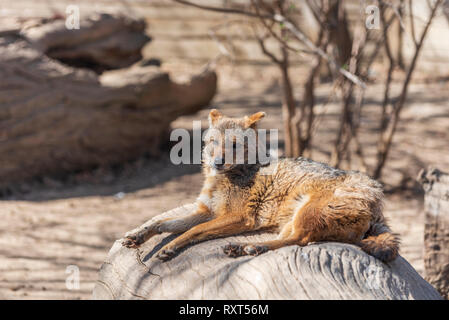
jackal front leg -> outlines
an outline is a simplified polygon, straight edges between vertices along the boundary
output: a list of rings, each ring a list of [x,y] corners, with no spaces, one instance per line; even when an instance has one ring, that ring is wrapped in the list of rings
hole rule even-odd
[[[184,232],[197,225],[206,221],[210,220],[212,216],[208,208],[203,206],[199,205],[198,209],[191,215],[181,218],[167,219],[155,222],[138,230],[125,235],[125,239],[122,243],[125,247],[135,248],[147,241],[154,235],[166,232],[175,233],[179,233]]]
[[[164,261],[171,259],[178,251],[187,245],[207,240],[238,234],[252,230],[251,224],[247,223],[243,217],[239,216],[222,216],[196,226],[183,234],[165,246],[158,252],[157,257]]]

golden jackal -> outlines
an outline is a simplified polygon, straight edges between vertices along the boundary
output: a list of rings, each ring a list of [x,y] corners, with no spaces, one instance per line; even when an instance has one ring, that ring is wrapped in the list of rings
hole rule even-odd
[[[237,140],[226,143],[227,136],[224,131],[231,129],[256,129],[256,123],[266,115],[262,111],[239,119],[228,118],[215,109],[209,113],[209,128],[224,133],[205,142],[203,153],[203,169],[205,176],[205,182],[197,202],[197,210],[187,217],[159,221],[136,232],[127,235],[123,244],[129,247],[137,247],[154,235],[165,232],[184,233],[158,251],[157,257],[162,260],[167,260],[174,256],[179,250],[187,245],[206,240],[234,235],[255,230],[270,230],[279,234],[276,240],[260,243],[230,244],[224,247],[224,253],[232,257],[247,255],[258,255],[267,251],[290,245],[304,246],[312,242],[335,241],[359,245],[363,250],[385,262],[395,259],[398,254],[399,239],[389,228],[382,213],[383,192],[380,184],[362,173],[335,169],[324,164],[303,158],[293,159],[280,159],[264,165],[260,163],[225,163],[224,156],[227,148],[236,149]],[[246,155],[248,150],[248,144],[242,144]]]

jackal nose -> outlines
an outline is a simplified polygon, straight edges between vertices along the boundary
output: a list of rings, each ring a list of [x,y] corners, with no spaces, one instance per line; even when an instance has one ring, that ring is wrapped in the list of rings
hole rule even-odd
[[[220,169],[223,168],[224,164],[224,160],[221,156],[220,158],[215,158],[213,165],[216,169]]]

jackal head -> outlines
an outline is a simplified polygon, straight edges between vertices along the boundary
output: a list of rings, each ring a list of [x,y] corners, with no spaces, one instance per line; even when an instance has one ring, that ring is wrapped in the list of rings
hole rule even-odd
[[[215,172],[223,173],[244,165],[257,163],[257,152],[261,150],[258,146],[257,122],[265,116],[265,112],[258,112],[242,118],[230,118],[225,116],[214,108],[209,114],[209,128],[205,137],[205,146],[203,150],[203,163]]]

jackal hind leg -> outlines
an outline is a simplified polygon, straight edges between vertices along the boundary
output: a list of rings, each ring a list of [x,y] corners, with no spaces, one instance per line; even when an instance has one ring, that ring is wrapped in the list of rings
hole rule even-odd
[[[303,228],[303,218],[304,214],[310,214],[310,207],[309,203],[301,203],[301,205],[297,207],[291,221],[286,224],[279,233],[278,239],[259,243],[235,244],[232,243],[227,245],[223,248],[224,253],[231,257],[236,257],[248,255],[257,256],[271,250],[275,250],[285,246],[296,245],[304,246],[313,241],[314,241],[309,231]]]
[[[236,257],[248,255],[257,256],[266,252],[270,250],[274,250],[282,247],[291,245],[296,244],[296,240],[292,238],[286,239],[280,239],[269,241],[257,243],[239,244],[229,244],[223,247],[224,253],[231,257]]]
[[[285,246],[296,245],[303,246],[307,245],[310,241],[310,237],[305,234],[295,233],[285,238],[282,238],[274,240],[257,243],[253,243],[239,244],[232,243],[225,246],[223,248],[224,253],[231,257],[236,257],[248,255],[257,256],[271,250],[275,250]]]

